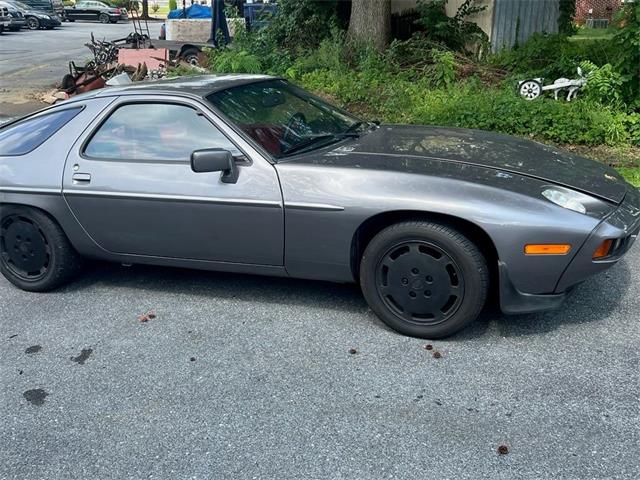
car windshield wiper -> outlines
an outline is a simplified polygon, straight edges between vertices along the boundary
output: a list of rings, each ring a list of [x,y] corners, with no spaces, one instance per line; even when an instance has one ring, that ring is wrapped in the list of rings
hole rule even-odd
[[[369,122],[357,121],[347,128],[344,133],[346,134],[347,133],[356,132],[358,128],[359,128],[364,125],[367,125],[368,123]]]
[[[316,144],[318,141],[330,139],[331,140],[339,140],[345,138],[359,138],[359,134],[352,132],[339,132],[341,133],[322,134],[308,135],[303,137],[305,140],[291,147],[283,152],[283,154],[287,155],[301,151]]]

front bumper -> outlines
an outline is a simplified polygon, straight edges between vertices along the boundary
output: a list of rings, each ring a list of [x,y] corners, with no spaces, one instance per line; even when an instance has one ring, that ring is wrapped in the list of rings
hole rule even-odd
[[[56,27],[61,26],[61,21],[56,17],[52,17],[49,19],[38,18],[39,21],[41,26],[46,28],[47,27]]]
[[[621,205],[595,228],[571,262],[560,279],[556,287],[556,292],[561,292],[593,275],[609,268],[619,261],[629,250],[637,238],[640,228],[640,191],[630,186]],[[593,260],[592,256],[596,249],[607,239],[612,239],[614,243],[609,255],[599,260]]]
[[[630,249],[635,242],[640,231],[640,190],[630,186],[621,205],[604,219],[592,232],[577,252],[559,279],[553,293],[547,294],[529,294],[518,291],[510,280],[507,266],[499,261],[500,293],[500,304],[502,312],[510,314],[538,312],[556,309],[562,304],[567,295],[574,287],[588,278],[609,268],[618,262]],[[596,250],[604,241],[609,239],[613,240],[613,245],[608,255],[602,259],[594,260],[593,255]]]

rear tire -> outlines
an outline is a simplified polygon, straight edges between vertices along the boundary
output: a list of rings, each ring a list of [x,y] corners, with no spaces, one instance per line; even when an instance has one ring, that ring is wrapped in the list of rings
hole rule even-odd
[[[24,290],[36,292],[48,291],[57,288],[70,280],[81,269],[82,259],[70,243],[60,226],[47,215],[37,210],[18,206],[14,207],[3,207],[0,222],[0,271],[11,283]]]
[[[106,14],[100,14],[98,18],[100,23],[105,24],[111,23],[110,22],[110,17]]]
[[[387,326],[403,334],[415,337],[436,339],[448,336],[462,329],[477,318],[485,303],[488,291],[489,273],[485,259],[479,250],[465,235],[448,225],[423,221],[409,221],[393,225],[383,230],[369,243],[361,259],[360,280],[362,291],[370,307]]]

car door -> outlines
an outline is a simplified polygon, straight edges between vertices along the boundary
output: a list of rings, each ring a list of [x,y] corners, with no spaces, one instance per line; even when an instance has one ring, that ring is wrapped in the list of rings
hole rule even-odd
[[[87,12],[87,16],[85,17],[89,20],[96,21],[99,19],[99,16],[102,11],[101,5],[97,2],[91,1],[92,2],[88,2]]]
[[[78,2],[75,6],[75,8],[71,9],[71,18],[75,20],[84,20],[88,19],[88,15],[87,10],[88,7],[87,2]]]
[[[98,245],[109,252],[124,254],[273,266],[283,266],[284,218],[281,191],[276,172],[273,166],[202,104],[195,100],[149,96],[126,96],[117,100],[99,116],[76,143],[68,156],[63,177],[63,193],[72,211],[87,232]],[[225,183],[220,172],[198,173],[191,170],[190,155],[193,151],[206,148],[220,148],[232,151],[238,164],[239,174],[236,183]]]

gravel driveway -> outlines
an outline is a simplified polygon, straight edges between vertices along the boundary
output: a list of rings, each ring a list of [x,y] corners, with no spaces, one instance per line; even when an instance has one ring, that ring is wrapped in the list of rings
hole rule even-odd
[[[425,350],[425,341],[403,337],[388,330],[370,313],[355,286],[136,266],[130,268],[98,264],[82,279],[55,294],[22,293],[0,279],[0,377],[2,397],[0,408],[0,479],[216,478],[235,479],[532,478],[638,478],[640,431],[639,381],[640,303],[637,286],[640,257],[637,247],[620,265],[582,285],[559,312],[508,318],[489,310],[474,326],[450,340],[431,342],[434,350]],[[154,308],[156,317],[140,323],[138,316]],[[508,447],[508,455],[497,454],[499,445]]]

